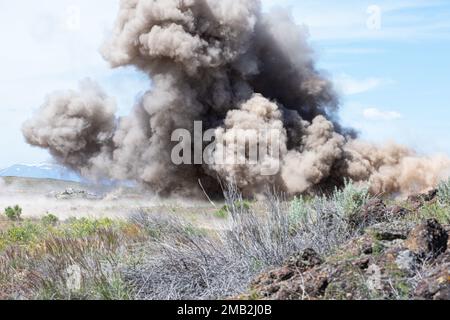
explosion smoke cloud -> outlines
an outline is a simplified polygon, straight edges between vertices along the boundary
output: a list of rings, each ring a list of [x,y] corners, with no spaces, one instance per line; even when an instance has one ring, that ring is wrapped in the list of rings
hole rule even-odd
[[[23,133],[30,144],[48,149],[62,163],[88,176],[97,176],[140,181],[159,194],[189,194],[198,189],[198,178],[210,190],[219,190],[218,179],[235,182],[246,194],[253,195],[269,183],[291,194],[322,190],[338,185],[346,178],[369,183],[374,193],[389,192],[406,194],[421,191],[431,187],[450,172],[450,159],[442,157],[419,157],[403,146],[391,145],[383,148],[357,140],[353,132],[340,126],[337,118],[338,100],[331,83],[315,66],[314,55],[308,44],[306,31],[294,23],[292,18],[286,11],[279,9],[263,14],[258,0],[122,0],[113,34],[102,48],[103,55],[112,67],[134,66],[149,74],[153,84],[128,117],[115,119],[113,102],[93,84],[83,85],[78,92],[64,92],[51,95],[38,114],[24,125]],[[271,176],[260,175],[258,166],[237,164],[174,165],[170,159],[174,144],[170,139],[173,131],[180,128],[193,131],[194,121],[202,121],[205,129],[215,129],[217,134],[216,151],[210,156],[223,158],[221,145],[229,145],[228,137],[236,129],[279,130],[279,158],[267,158],[264,165],[276,163],[281,168],[278,174]]]

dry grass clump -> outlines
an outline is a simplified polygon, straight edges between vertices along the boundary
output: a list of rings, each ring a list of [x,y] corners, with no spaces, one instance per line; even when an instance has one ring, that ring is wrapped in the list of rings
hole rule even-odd
[[[76,219],[56,225],[54,219],[50,225],[46,219],[42,221],[24,221],[20,223],[16,223],[0,233],[0,242],[4,243],[0,251],[0,299],[132,299],[132,293],[122,279],[121,270],[135,242],[143,240],[137,236],[129,237],[127,231],[130,227],[126,224],[121,222],[115,222],[105,219]]]
[[[218,299],[235,295],[245,291],[255,275],[266,269],[281,265],[287,258],[308,248],[312,248],[323,254],[328,254],[359,231],[350,226],[348,217],[360,208],[369,198],[367,192],[348,183],[344,191],[336,191],[332,198],[320,197],[307,201],[297,199],[291,203],[272,192],[267,192],[264,203],[264,210],[255,210],[250,206],[240,205],[245,202],[242,196],[234,186],[230,186],[225,193],[228,224],[222,231],[210,232],[201,231],[177,218],[163,216],[157,217],[149,216],[142,212],[135,215],[133,221],[147,230],[152,240],[142,246],[142,260],[126,270],[126,280],[132,285],[139,299]],[[355,206],[355,198],[360,200]],[[347,199],[354,199],[352,203]]]

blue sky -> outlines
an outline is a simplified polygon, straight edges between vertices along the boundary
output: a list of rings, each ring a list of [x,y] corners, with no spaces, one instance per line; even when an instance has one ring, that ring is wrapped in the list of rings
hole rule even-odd
[[[450,153],[450,22],[450,0],[385,0],[381,1],[341,0],[263,0],[265,10],[274,5],[289,7],[298,24],[308,26],[311,44],[316,51],[320,67],[334,81],[342,96],[341,118],[344,123],[359,130],[363,138],[381,143],[387,140],[394,140],[408,145],[423,153]],[[98,48],[112,26],[118,6],[118,0],[43,0],[38,2],[27,0],[5,1],[0,1],[0,37],[3,43],[0,64],[0,147],[3,151],[0,157],[0,168],[16,163],[37,163],[49,160],[47,152],[26,146],[20,131],[21,125],[42,103],[46,94],[54,90],[75,88],[79,80],[88,77],[96,80],[112,95],[117,98],[120,114],[127,114],[137,95],[149,87],[149,79],[130,68],[110,70],[98,53]]]

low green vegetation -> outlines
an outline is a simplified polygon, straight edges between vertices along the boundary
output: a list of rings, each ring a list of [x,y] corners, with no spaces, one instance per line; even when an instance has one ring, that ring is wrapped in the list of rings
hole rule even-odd
[[[20,225],[15,225],[8,229],[4,236],[2,236],[4,243],[17,244],[27,244],[31,243],[40,236],[43,232],[39,226],[31,222],[26,222]]]
[[[108,218],[96,219],[82,218],[78,219],[74,218],[73,219],[69,219],[67,223],[62,227],[63,232],[67,235],[75,238],[80,237],[88,237],[93,235],[100,230],[105,230],[113,228],[117,226],[117,222],[116,222]]]
[[[229,210],[227,205],[224,205],[223,207],[215,211],[214,214],[215,217],[220,219],[224,219],[228,218],[229,214]]]
[[[431,201],[425,202],[418,209],[411,207],[408,202],[404,203],[404,206],[411,210],[412,214],[406,217],[407,220],[420,221],[431,218],[435,219],[440,223],[444,225],[450,224],[450,179],[440,183],[437,189],[436,198]]]
[[[31,219],[9,220],[2,222],[0,232],[0,299],[14,299],[18,298],[37,299],[132,299],[133,295],[131,290],[124,280],[121,270],[122,266],[138,259],[138,255],[131,258],[134,245],[147,241],[145,234],[138,226],[130,222],[107,219],[91,219],[87,218],[73,219],[62,222],[54,215],[49,214],[38,220]]]
[[[17,221],[21,219],[22,212],[22,208],[19,206],[17,205],[13,207],[8,207],[4,210],[4,214],[8,219],[13,221]]]
[[[335,204],[338,211],[342,217],[350,217],[358,213],[371,197],[368,187],[364,186],[359,186],[347,179],[343,188],[341,189],[336,188],[332,196],[332,199]]]
[[[290,224],[291,224],[293,228],[295,228],[307,218],[310,212],[310,206],[308,202],[306,201],[304,197],[296,197],[291,201],[290,205],[289,216]]]
[[[450,207],[450,177],[448,180],[444,181],[439,184],[438,189],[437,197],[438,201],[441,206]]]
[[[444,224],[450,224],[450,205],[443,205],[439,202],[433,202],[435,203],[430,203],[426,204],[421,208],[420,208],[416,217],[420,220],[432,218],[436,219],[439,223]]]
[[[332,217],[327,217],[332,219],[333,217],[343,221],[348,221],[358,214],[363,206],[369,201],[371,197],[367,187],[357,185],[350,181],[346,181],[342,189],[336,188],[334,192],[329,196],[318,196],[310,198],[302,197],[296,197],[290,202],[289,217],[291,227],[295,230],[304,225],[319,223],[322,215],[329,215],[332,213]]]
[[[41,220],[44,225],[51,226],[55,226],[58,222],[59,221],[58,217],[52,214],[48,213],[47,215],[43,216]]]
[[[233,210],[242,211],[242,212],[249,211],[251,207],[251,203],[249,201],[243,200],[237,200],[239,201],[235,201],[232,205],[227,204],[223,206],[219,209],[214,212],[214,216],[217,218],[221,219],[225,219],[229,217],[229,213]]]

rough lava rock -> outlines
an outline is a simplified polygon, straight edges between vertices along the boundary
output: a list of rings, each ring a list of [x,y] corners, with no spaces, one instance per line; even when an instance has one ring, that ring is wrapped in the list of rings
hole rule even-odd
[[[416,225],[412,222],[393,221],[393,222],[377,224],[367,228],[365,233],[368,233],[378,240],[383,241],[392,241],[400,239],[402,240],[406,240],[415,226]]]
[[[402,218],[412,214],[412,211],[408,209],[398,205],[394,205],[387,208],[387,210],[391,217],[398,218]]]
[[[437,300],[450,300],[450,253],[446,251],[446,253],[440,256],[435,263],[435,267],[433,267],[430,271],[426,272],[422,281],[418,285],[415,291],[415,295],[416,299]]]
[[[293,256],[285,262],[285,266],[261,275],[253,282],[254,291],[258,291],[258,296],[283,300],[301,299],[304,294],[307,291],[315,295],[320,294],[326,286],[326,279],[320,277],[319,278],[308,277],[307,281],[296,278],[300,274],[323,263],[323,259],[312,249],[307,249],[302,253]],[[309,287],[301,287],[306,284]],[[302,296],[298,296],[300,291]]]
[[[412,204],[413,209],[416,210],[420,209],[422,207],[427,203],[428,203],[432,202],[436,200],[438,193],[438,189],[434,189],[425,194],[421,194],[415,195],[408,197],[407,201]]]
[[[431,257],[435,258],[447,250],[448,234],[446,230],[434,219],[430,219],[416,227],[410,234],[406,242],[406,248],[420,256],[426,258]]]
[[[369,200],[367,204],[362,207],[360,211],[350,217],[350,224],[355,228],[367,226],[371,223],[376,222],[381,222],[385,221],[385,219],[388,213],[387,208],[385,204],[382,199],[377,198]]]
[[[398,220],[378,224],[368,228],[364,234],[351,240],[330,256],[323,258],[310,249],[289,259],[282,267],[260,275],[250,288],[250,294],[239,297],[243,299],[272,299],[276,300],[303,299],[307,300],[328,299],[336,300],[395,299],[450,299],[450,255],[447,250],[448,231],[435,220],[429,220],[419,223]]]

